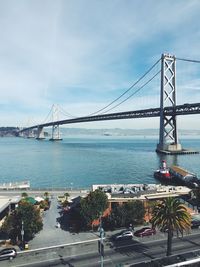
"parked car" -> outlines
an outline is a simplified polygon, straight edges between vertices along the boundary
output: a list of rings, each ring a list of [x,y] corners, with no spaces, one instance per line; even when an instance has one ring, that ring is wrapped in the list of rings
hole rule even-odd
[[[61,226],[59,222],[56,223],[56,228],[60,228]]]
[[[128,188],[125,188],[123,192],[125,194],[133,194],[136,193],[132,190]]]
[[[24,249],[27,250],[29,249],[29,245],[28,242],[25,242],[24,245]]]
[[[152,228],[148,227],[143,227],[145,228],[142,228],[138,230],[133,234],[138,237],[148,236],[156,234],[156,230]]]
[[[191,227],[192,229],[197,228],[199,228],[200,224],[200,220],[192,220],[191,223]]]
[[[0,260],[6,259],[10,259],[11,260],[17,256],[17,252],[15,248],[4,248],[6,249],[2,249],[0,252]]]
[[[200,214],[194,214],[196,215],[192,215],[191,226],[192,229],[197,228],[199,228],[200,224]]]
[[[122,232],[118,234],[115,238],[116,241],[126,240],[131,239],[133,238],[133,234],[132,231],[122,231]]]

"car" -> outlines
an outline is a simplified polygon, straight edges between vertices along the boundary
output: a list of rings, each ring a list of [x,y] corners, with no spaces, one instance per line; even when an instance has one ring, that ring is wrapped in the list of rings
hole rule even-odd
[[[200,224],[200,220],[192,220],[191,223],[191,227],[192,229],[197,228],[199,228]]]
[[[122,232],[118,234],[115,238],[116,241],[125,240],[132,239],[133,237],[133,232],[131,231],[122,231]]]
[[[136,193],[132,190],[128,188],[125,188],[123,192],[125,194],[133,194]]]
[[[200,215],[198,214],[194,214],[196,215],[192,215],[191,226],[192,229],[197,228],[199,228],[200,224]]]
[[[2,249],[0,252],[0,260],[6,259],[10,259],[11,260],[17,256],[17,252],[15,248],[4,248],[6,249]]]
[[[148,236],[156,234],[156,230],[153,228],[148,227],[144,227],[140,229],[135,232],[134,235],[138,237]]]
[[[56,228],[60,228],[61,226],[59,222],[56,223]]]
[[[29,249],[29,245],[28,242],[24,242],[24,249],[27,250]]]

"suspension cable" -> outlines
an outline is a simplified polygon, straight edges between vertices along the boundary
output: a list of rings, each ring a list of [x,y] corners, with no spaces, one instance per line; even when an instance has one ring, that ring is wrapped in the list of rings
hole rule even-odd
[[[110,106],[118,100],[127,93],[142,80],[155,66],[159,63],[161,59],[160,59],[158,60],[157,60],[155,64],[149,69],[132,85],[123,93],[118,97],[114,100],[104,107],[100,109],[95,112],[88,115],[89,116],[95,115],[96,114],[102,111]]]
[[[200,60],[184,59],[185,58],[176,58],[177,60],[189,62],[196,63],[200,63]]]
[[[67,116],[72,118],[76,118],[77,117],[67,112],[59,105],[58,106],[60,110],[60,112],[63,112],[61,113]]]
[[[156,74],[151,77],[153,78],[151,78],[145,83],[141,86],[129,96],[125,99],[113,107],[104,112],[103,114],[108,112],[117,107],[129,99],[134,95],[137,93],[148,84],[162,71],[160,69]]]
[[[54,103],[51,107],[51,108],[48,114],[45,119],[46,120],[43,120],[42,124],[44,124],[46,122],[52,111],[54,106]]]
[[[134,87],[148,74],[149,74],[152,69],[159,63],[161,59],[158,59],[153,65],[134,83],[123,93],[118,97],[111,102],[109,104],[93,113],[92,113],[86,116],[91,116],[96,114],[104,110],[113,104],[120,99],[126,94]],[[117,107],[126,101],[138,92],[145,86],[155,78],[160,72],[159,70],[153,77],[140,87],[138,89],[125,99],[113,107],[104,112],[105,113],[106,113],[111,110]],[[67,112],[59,105],[57,106],[61,109],[60,110],[64,115],[69,116],[72,118],[76,118],[78,116],[75,116]],[[48,114],[43,122],[44,123],[46,122],[53,109],[54,105],[55,104],[53,104]],[[178,59],[181,60],[183,59]]]

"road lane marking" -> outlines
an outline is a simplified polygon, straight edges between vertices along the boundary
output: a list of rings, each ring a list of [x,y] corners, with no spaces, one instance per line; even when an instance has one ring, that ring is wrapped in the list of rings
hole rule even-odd
[[[84,244],[95,242],[98,242],[96,241],[100,240],[100,238],[95,238],[97,239],[93,239],[81,241],[70,243],[58,245],[46,247],[36,249],[21,251],[18,252],[18,254],[22,254],[30,252],[35,252],[40,251],[53,249],[55,248],[66,247],[75,245]]]

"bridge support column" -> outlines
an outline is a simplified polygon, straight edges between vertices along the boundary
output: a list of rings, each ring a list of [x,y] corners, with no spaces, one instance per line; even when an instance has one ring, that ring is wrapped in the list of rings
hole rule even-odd
[[[21,137],[25,138],[25,132],[23,131],[19,131],[19,132],[18,136]]]
[[[27,138],[35,138],[33,130],[28,130],[27,133]]]
[[[175,112],[176,102],[176,63],[175,56],[163,54],[161,60],[161,83],[160,106],[160,124],[159,143],[156,150],[158,152],[164,153],[167,152],[176,153],[182,151],[181,145],[178,141],[177,125],[177,121]],[[174,108],[174,114],[171,116],[165,116],[165,108],[170,107]]]
[[[63,139],[60,137],[60,132],[59,125],[53,125],[52,128],[52,137],[48,140],[53,141],[59,141]]]
[[[37,130],[37,135],[36,139],[38,140],[42,140],[45,139],[43,129],[43,127],[38,127]]]

